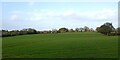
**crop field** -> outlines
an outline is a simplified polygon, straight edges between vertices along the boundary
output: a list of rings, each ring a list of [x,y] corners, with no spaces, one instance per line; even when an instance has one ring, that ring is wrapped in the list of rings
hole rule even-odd
[[[66,33],[50,34],[38,34],[24,35],[9,37],[3,37],[2,42],[3,48],[2,52],[3,56],[3,58],[117,58],[118,56],[118,36],[106,36],[96,32],[73,32],[71,33]]]

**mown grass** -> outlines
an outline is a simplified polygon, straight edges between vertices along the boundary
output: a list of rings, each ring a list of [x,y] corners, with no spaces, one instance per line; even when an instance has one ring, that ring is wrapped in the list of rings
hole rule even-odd
[[[116,36],[105,36],[99,33],[93,32],[81,32],[77,33],[73,32],[75,33],[68,33],[52,34],[38,34],[26,35],[10,37],[4,37],[2,41],[3,45],[3,58],[117,58],[118,56],[118,37]]]

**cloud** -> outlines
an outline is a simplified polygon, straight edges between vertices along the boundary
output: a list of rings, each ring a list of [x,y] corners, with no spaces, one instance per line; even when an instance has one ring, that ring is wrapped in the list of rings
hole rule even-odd
[[[11,18],[11,20],[15,20],[19,18],[18,17],[17,15],[12,15]]]
[[[31,17],[29,18],[25,18],[25,20],[29,20],[34,21],[42,19],[39,17]]]
[[[50,28],[48,29],[53,28],[58,28],[62,27],[75,28],[80,26],[82,27],[88,25],[86,26],[95,28],[108,21],[113,23],[114,26],[117,26],[118,21],[117,18],[117,10],[113,10],[104,8],[102,10],[96,11],[88,11],[84,12],[76,10],[71,10],[59,12],[61,11],[42,10],[37,10],[30,12],[20,11],[12,14],[14,15],[10,18],[13,20],[17,19],[18,20],[22,20],[17,18],[20,17],[24,20],[21,21],[25,21],[34,22],[31,24],[37,23],[34,25],[40,25],[47,28],[48,27]]]
[[[64,12],[64,15],[66,16],[76,13],[72,10],[68,10],[70,11]]]
[[[32,2],[28,2],[30,3],[27,5],[32,6],[34,5],[34,2],[30,1]]]
[[[116,18],[115,16],[117,15],[117,10],[112,10],[104,8],[105,9],[103,9],[99,11],[89,11],[85,12],[73,10],[63,11],[65,12],[52,11],[46,10],[42,11],[44,10],[39,10],[31,12],[14,11],[13,15],[14,14],[11,18],[13,19],[17,18],[17,15],[21,15],[20,14],[24,16],[24,15],[27,16],[23,19],[28,20],[34,20],[32,21],[41,20],[39,21],[44,20],[49,20],[50,18],[53,19],[57,18],[60,19],[65,19],[63,20],[68,19],[80,20],[79,19],[81,20],[82,19],[87,19],[87,21],[92,20],[97,20],[95,21],[100,20],[104,20],[111,19],[115,17]]]

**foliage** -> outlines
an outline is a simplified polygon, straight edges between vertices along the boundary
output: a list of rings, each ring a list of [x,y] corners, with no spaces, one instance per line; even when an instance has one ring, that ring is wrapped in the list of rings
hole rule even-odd
[[[13,36],[19,35],[32,34],[37,34],[37,31],[35,29],[29,28],[28,29],[24,29],[19,31],[20,30],[14,30],[10,31],[6,30],[2,30],[2,37]]]
[[[62,33],[70,31],[66,28],[60,28],[59,31],[61,33]]]
[[[63,28],[58,29],[60,30],[54,29],[53,28],[51,32],[51,30],[47,31],[38,31],[32,28],[30,28],[19,30],[14,30],[10,31],[6,30],[1,30],[2,34],[3,35],[0,35],[0,38],[2,36],[3,37],[13,36],[20,35],[33,34],[50,34],[59,33],[72,32],[95,32],[93,28],[90,28],[86,26],[85,25],[82,29],[82,27],[78,28],[75,28],[75,30],[66,28],[65,27]],[[110,23],[106,22],[105,24],[101,25],[101,26],[96,28],[96,31],[106,35],[113,35],[111,36],[116,35],[120,35],[120,27],[116,29],[113,27],[112,23]],[[111,33],[111,32],[115,32],[116,33]]]
[[[99,30],[99,32],[104,34],[107,35],[111,33],[112,32],[112,28],[108,27],[110,26],[102,25]]]
[[[75,31],[78,32],[79,32],[79,28],[76,28]]]
[[[119,28],[115,29],[112,24],[113,23],[109,23],[107,22],[105,23],[99,27],[96,28],[96,31],[109,36],[113,36],[120,35],[119,33],[120,29]]]
[[[56,29],[54,29],[50,32],[53,33],[58,33],[58,30]]]
[[[100,29],[100,27],[97,27],[96,30],[98,33]]]
[[[72,29],[70,29],[69,32],[74,32],[74,30]]]
[[[85,26],[84,29],[85,32],[89,31],[89,27]]]
[[[81,27],[80,29],[79,27],[80,32],[83,32],[84,30],[85,29]]]
[[[117,28],[118,35],[120,35],[120,27]]]

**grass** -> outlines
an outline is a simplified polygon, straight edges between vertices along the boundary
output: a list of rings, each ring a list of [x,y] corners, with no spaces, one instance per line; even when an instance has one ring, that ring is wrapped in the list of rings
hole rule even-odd
[[[93,32],[81,32],[77,33],[73,32],[75,33],[68,33],[52,34],[40,34],[26,35],[10,37],[4,37],[2,41],[3,43],[3,58],[117,58],[118,56],[118,37],[116,36],[105,36],[99,33]]]

